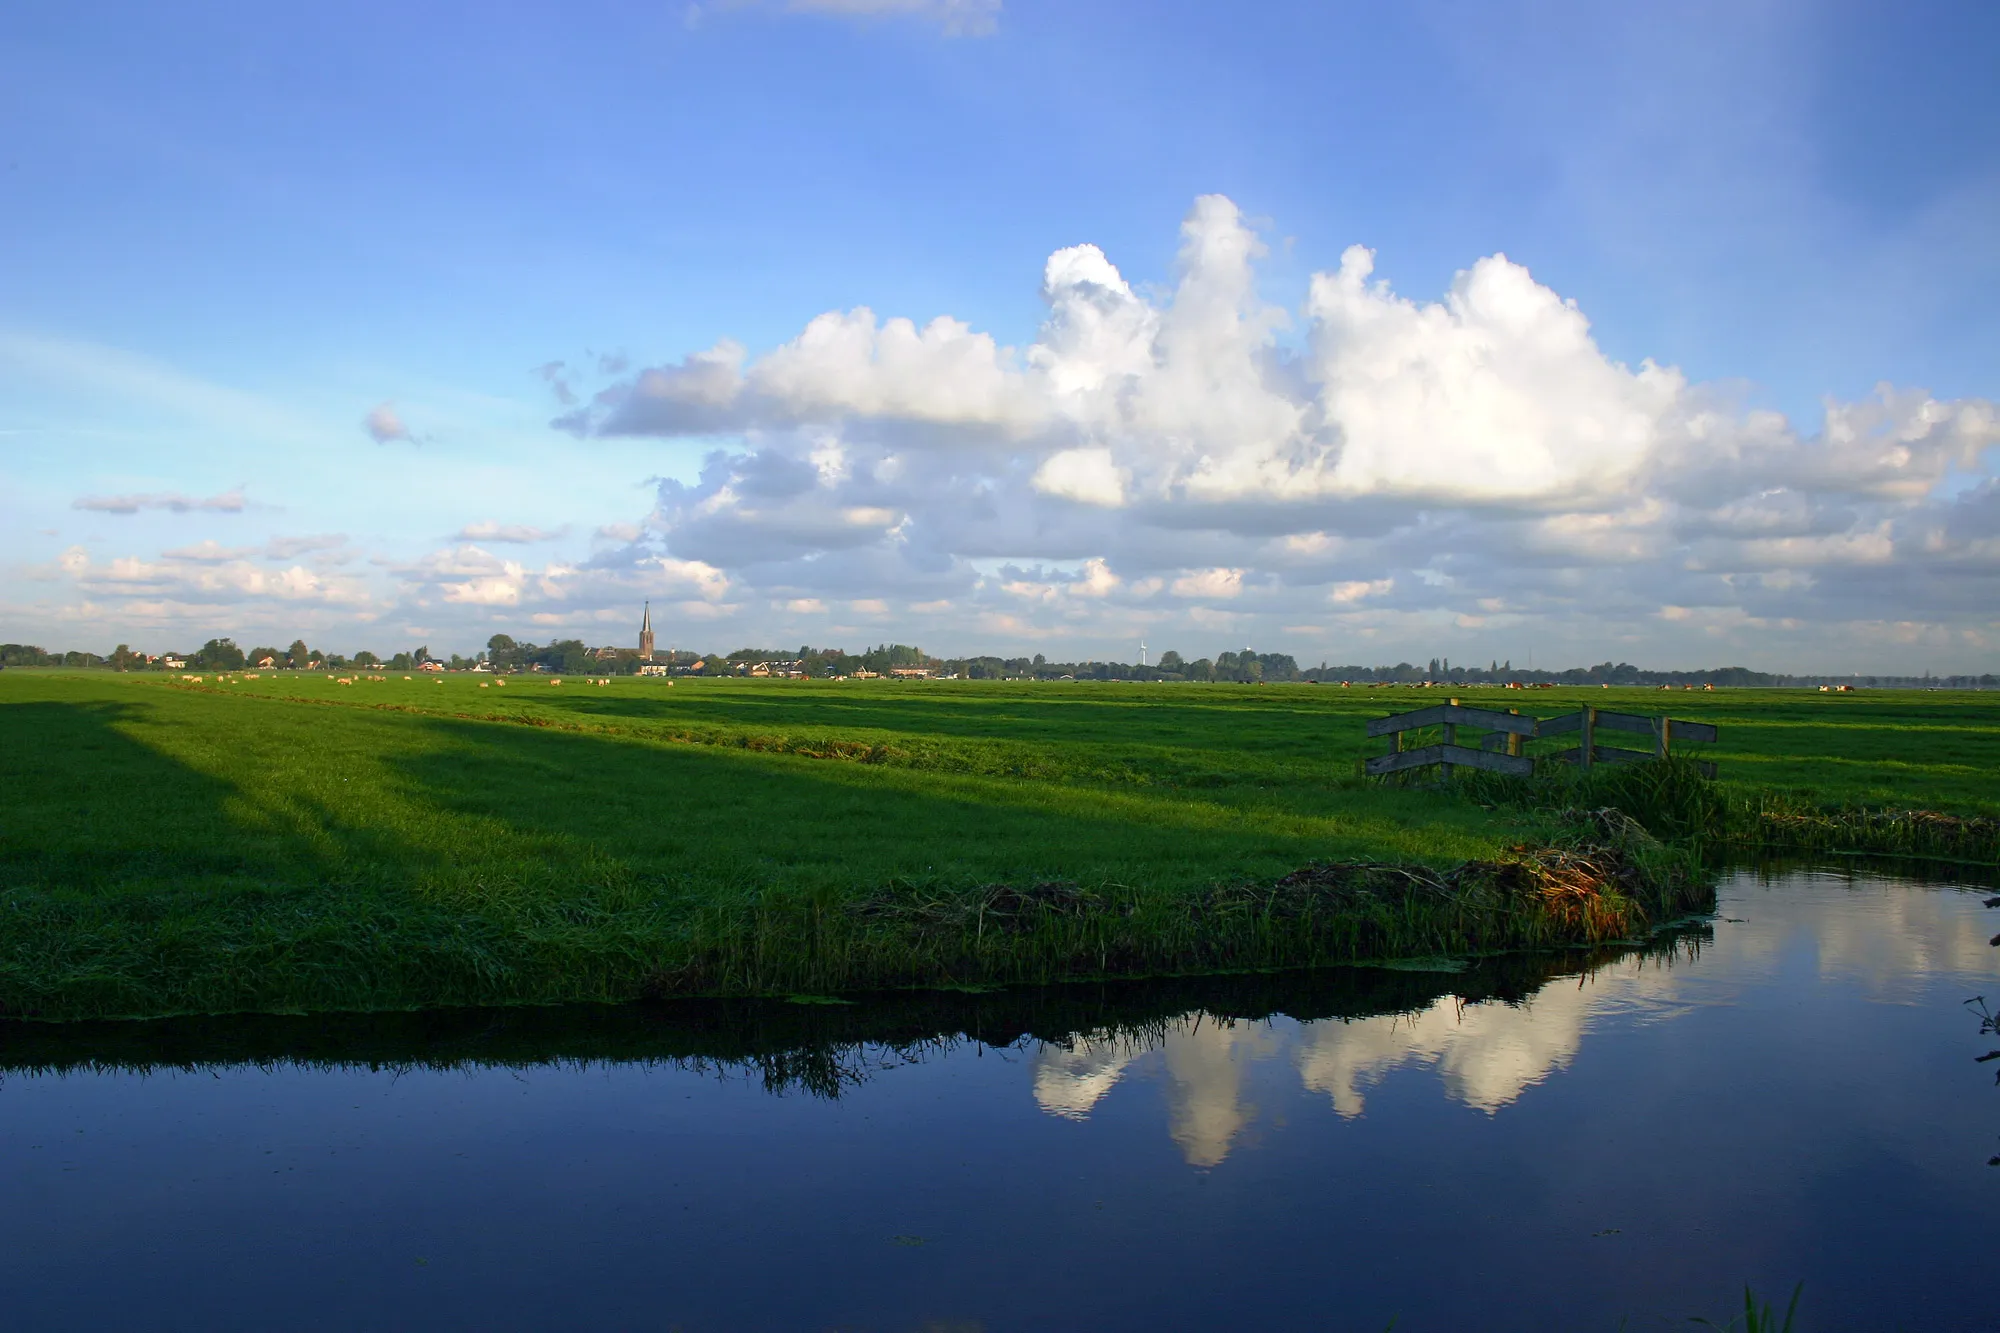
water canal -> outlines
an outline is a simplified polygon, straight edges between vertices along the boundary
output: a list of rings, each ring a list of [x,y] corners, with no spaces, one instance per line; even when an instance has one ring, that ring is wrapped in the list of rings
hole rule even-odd
[[[0,1029],[0,1288],[16,1327],[922,1329],[1117,1328],[1570,1329],[1644,1329],[1726,1316],[1747,1281],[1778,1303],[1802,1280],[1804,1329],[1989,1329],[2000,1174],[2000,1095],[1975,995],[2000,1008],[2000,915],[1985,889],[1833,873],[1740,871],[1725,881],[1717,920],[1647,952],[1483,963],[1455,973],[1377,970],[835,1006],[782,1004]]]

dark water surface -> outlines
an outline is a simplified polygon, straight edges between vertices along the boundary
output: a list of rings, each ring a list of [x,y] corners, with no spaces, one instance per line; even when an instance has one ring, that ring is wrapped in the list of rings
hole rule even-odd
[[[1973,995],[2000,1007],[2000,916],[1979,891],[1873,877],[1743,872],[1725,882],[1718,921],[1651,953],[1492,962],[1458,974],[1376,970],[845,1006],[766,1005],[0,1029],[0,1310],[11,1327],[596,1327],[957,1329],[1239,1327],[1365,1329],[1647,1329],[1726,1315],[1747,1280],[1779,1305],[1801,1279],[1805,1330],[1999,1327],[2000,1095]]]

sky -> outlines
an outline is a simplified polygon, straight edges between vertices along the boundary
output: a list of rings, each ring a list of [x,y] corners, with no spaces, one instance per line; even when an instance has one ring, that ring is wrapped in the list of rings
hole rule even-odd
[[[186,649],[205,641],[471,653],[494,634],[631,646],[648,600],[664,648],[921,645],[932,653],[1115,659],[1248,648],[1339,664],[1414,660],[1951,674],[2000,670],[2000,28],[2000,6],[1959,3],[1206,3],[1189,0],[717,0],[551,6],[21,3],[0,14],[0,638],[59,649]]]

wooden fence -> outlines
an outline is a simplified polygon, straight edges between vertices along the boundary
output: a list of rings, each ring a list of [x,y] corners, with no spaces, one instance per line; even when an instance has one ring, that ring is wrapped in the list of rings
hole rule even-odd
[[[1447,780],[1458,765],[1517,776],[1532,776],[1535,761],[1523,753],[1526,740],[1579,732],[1578,745],[1546,757],[1587,769],[1596,764],[1640,762],[1668,756],[1674,740],[1712,742],[1718,737],[1715,725],[1668,718],[1630,714],[1589,707],[1553,718],[1539,719],[1508,711],[1467,707],[1452,699],[1445,704],[1373,720],[1366,725],[1369,737],[1390,736],[1390,753],[1366,760],[1365,773],[1374,777],[1430,765],[1440,765]],[[1652,739],[1651,749],[1641,750],[1598,744],[1599,731],[1644,734]],[[1434,727],[1442,728],[1442,743],[1413,747],[1405,746],[1405,733]],[[1485,731],[1477,747],[1458,744],[1461,725]],[[1714,765],[1703,764],[1707,776],[1714,776]]]

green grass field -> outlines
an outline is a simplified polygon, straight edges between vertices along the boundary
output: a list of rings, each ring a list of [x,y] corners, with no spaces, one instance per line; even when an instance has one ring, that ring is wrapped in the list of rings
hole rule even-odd
[[[702,988],[736,992],[915,978],[868,954],[829,970],[795,960],[827,952],[825,924],[858,896],[892,891],[929,902],[984,886],[1062,882],[1112,894],[1124,915],[1199,927],[1174,907],[1216,887],[1267,884],[1310,862],[1357,858],[1447,868],[1545,834],[1544,816],[1427,790],[1386,788],[1358,777],[1365,719],[1441,700],[1441,691],[1290,686],[619,680],[608,686],[461,675],[343,683],[312,673],[195,684],[157,675],[11,670],[0,674],[0,927],[0,1012],[70,1016],[244,1008],[384,1008],[417,1004],[630,998],[681,955],[724,959],[702,972]],[[1722,782],[1745,792],[1787,787],[1818,801],[1991,811],[2000,764],[2000,700],[1984,695],[1562,690],[1457,692],[1464,701],[1550,716],[1584,703],[1717,722]],[[1104,971],[1162,962],[1104,956]]]

